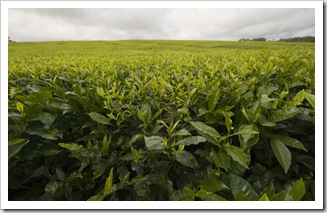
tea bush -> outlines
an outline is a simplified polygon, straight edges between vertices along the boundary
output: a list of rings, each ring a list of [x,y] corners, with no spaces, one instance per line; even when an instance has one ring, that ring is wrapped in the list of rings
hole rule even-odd
[[[122,201],[185,200],[197,201],[204,200],[222,201],[311,200],[315,200],[315,79],[314,44],[269,42],[263,43],[179,41],[130,41],[104,42],[89,42],[9,43],[8,141],[9,181],[9,200],[85,201],[90,200]]]

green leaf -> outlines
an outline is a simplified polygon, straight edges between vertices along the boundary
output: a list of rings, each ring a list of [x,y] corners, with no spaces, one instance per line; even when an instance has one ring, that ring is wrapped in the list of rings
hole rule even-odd
[[[196,196],[201,198],[203,201],[205,199],[208,193],[207,191],[200,189],[202,190],[199,190],[196,194]]]
[[[198,164],[196,159],[190,152],[183,150],[183,151],[176,155],[176,160],[180,163],[187,166],[192,167],[196,167]]]
[[[147,146],[148,150],[160,150],[164,148],[164,144],[161,142],[165,140],[165,139],[159,136],[155,136],[147,137],[145,136],[144,138],[146,146]]]
[[[305,192],[305,185],[301,177],[301,179],[296,182],[295,183],[293,186],[292,190],[292,194],[294,201],[301,201],[302,198]]]
[[[172,136],[191,136],[191,135],[187,129],[184,128],[172,134]]]
[[[49,113],[45,112],[41,112],[37,113],[32,119],[29,120],[34,121],[40,121],[44,124],[46,129],[49,129],[51,125],[52,125],[56,118],[57,117]]]
[[[307,101],[308,101],[313,108],[314,110],[315,108],[315,95],[307,93],[306,96]]]
[[[184,188],[173,193],[171,197],[170,198],[171,201],[194,201],[195,197],[195,194],[193,190],[187,187],[184,187]]]
[[[280,164],[283,168],[285,172],[286,174],[291,164],[291,162],[292,158],[291,153],[285,145],[277,139],[276,138],[272,138],[271,141],[271,147],[275,156]]]
[[[51,140],[55,140],[59,139],[56,137],[62,137],[62,134],[57,132],[59,131],[56,129],[52,129],[51,131],[47,131],[46,129],[39,128],[37,129],[29,129],[25,132],[31,135],[37,135],[45,139]]]
[[[104,191],[103,195],[104,197],[110,194],[110,191],[113,185],[113,168],[111,168],[109,175],[106,180],[105,187],[104,186]]]
[[[230,187],[233,194],[236,199],[239,200],[257,201],[259,198],[258,194],[255,191],[252,187],[247,181],[240,177],[232,174],[230,174]]]
[[[274,195],[271,199],[271,201],[293,201],[292,192],[290,188],[289,188],[287,189],[286,189],[281,192]]]
[[[267,121],[266,117],[263,115],[261,115],[259,119],[259,123],[263,126],[269,127],[273,127],[276,126],[276,123]]]
[[[52,181],[48,183],[45,188],[45,192],[47,192],[53,195],[54,195],[57,190],[60,186],[60,185],[59,183],[55,181]]]
[[[134,144],[134,143],[138,141],[144,137],[144,134],[135,134],[137,135],[132,135],[134,136],[130,139],[129,144],[130,146]]]
[[[190,123],[199,133],[200,134],[210,142],[216,144],[217,144],[218,140],[216,139],[221,138],[221,135],[213,128],[207,125],[202,122],[190,122]]]
[[[259,201],[269,201],[269,199],[266,193],[264,194],[260,197]]]
[[[139,159],[143,158],[142,157],[142,156],[137,149],[135,149],[132,145],[131,147],[131,151],[134,157],[134,162],[136,162],[137,163]]]
[[[203,200],[208,201],[226,201],[226,199],[221,196],[217,195],[218,194],[209,193],[205,196],[207,197]]]
[[[268,186],[264,188],[261,194],[263,194],[261,195],[265,194],[269,197],[267,198],[272,198],[275,194],[275,190],[274,186],[272,182],[270,182],[270,184]]]
[[[211,111],[215,108],[217,104],[220,97],[220,89],[218,88],[216,89],[210,94],[208,104],[210,112]]]
[[[156,112],[151,119],[152,119],[152,121],[156,119],[162,112],[163,110],[163,108],[162,108]]]
[[[288,136],[282,135],[274,135],[273,137],[277,140],[278,140],[284,144],[291,147],[299,149],[306,151],[307,151],[303,144],[301,142],[294,138]]]
[[[40,148],[38,151],[38,153],[45,156],[49,156],[58,154],[60,151],[57,145],[58,144],[50,143],[44,143]]]
[[[291,118],[295,115],[303,111],[303,110],[299,108],[289,107],[288,108],[284,108],[273,112],[271,113],[269,121],[273,122],[277,122],[285,120]]]
[[[62,110],[70,110],[71,108],[71,106],[69,104],[60,102],[57,102],[54,100],[47,102],[47,105],[48,107]]]
[[[249,116],[248,115],[244,107],[243,107],[241,111],[244,116],[247,120],[248,121],[250,122]]]
[[[180,121],[179,119],[178,121],[174,123],[174,125],[169,128],[172,133],[176,128]]]
[[[87,114],[91,117],[91,119],[101,124],[107,125],[111,125],[110,120],[110,119],[100,114],[95,112],[92,112]]]
[[[249,108],[249,112],[253,115],[251,116],[254,116],[260,113],[261,107],[261,101],[254,101],[256,102],[252,103],[252,105],[250,109]]]
[[[102,163],[98,164],[97,164],[95,169],[93,173],[93,180],[97,179],[98,178],[105,172],[106,166]]]
[[[204,108],[200,108],[198,111],[198,112],[197,116],[201,116],[208,113],[209,111]]]
[[[224,168],[227,172],[230,165],[230,158],[225,152],[221,152],[221,151],[217,153],[216,154],[213,150],[209,155],[210,157],[214,162],[214,163],[217,167]]]
[[[232,126],[232,121],[231,117],[233,114],[229,112],[223,112],[223,114],[225,118],[225,125],[227,129],[228,133],[229,134],[233,127]]]
[[[98,124],[93,120],[89,120],[85,122],[81,128],[82,129],[87,128],[96,124]]]
[[[298,92],[295,96],[292,103],[293,106],[297,106],[299,104],[303,102],[304,98],[305,98],[307,93],[303,90],[302,90]]]
[[[97,93],[99,96],[104,98],[105,94],[105,92],[103,88],[101,87],[97,87]]]
[[[189,113],[189,109],[184,107],[177,110],[177,112],[181,114],[185,114],[185,115]]]
[[[213,179],[211,180],[204,180],[200,181],[200,187],[205,190],[209,192],[215,192],[224,190],[228,190],[230,188],[228,187],[222,182],[218,180]]]
[[[26,145],[29,141],[30,140],[20,138],[16,138],[16,139],[9,140],[8,147],[8,157],[9,159],[14,156],[20,151],[22,147]]]
[[[68,149],[70,151],[76,151],[80,149],[81,148],[83,148],[83,145],[79,145],[75,143],[59,143],[58,145],[63,148]]]
[[[21,102],[17,102],[16,105],[17,110],[22,113],[24,112],[24,106]]]
[[[66,178],[65,172],[60,168],[58,168],[60,167],[56,168],[56,174],[59,179],[59,180],[64,181]]]
[[[143,117],[146,124],[149,124],[151,119],[152,113],[151,105],[147,102],[143,102],[141,106],[141,110],[144,117]],[[144,113],[146,114],[143,114]]]
[[[110,137],[108,141],[108,139],[106,135],[105,135],[103,139],[101,151],[102,156],[104,156],[108,154],[110,142],[111,138]]]
[[[198,144],[206,141],[206,139],[200,136],[190,136],[192,137],[188,137],[179,141],[174,145],[176,146],[181,145],[185,145],[187,146],[192,145],[196,145]]]
[[[246,154],[239,148],[235,146],[226,144],[224,147],[225,150],[230,157],[232,157],[233,160],[237,162],[243,166],[248,169],[248,159]]]
[[[257,143],[259,139],[259,135],[258,133],[259,131],[255,124],[247,125],[244,124],[240,126],[238,133],[240,144],[243,151],[248,148],[251,147]]]
[[[208,192],[204,190],[199,190],[196,194],[196,196],[200,198],[205,201],[227,201],[224,198],[216,194],[209,192]]]
[[[104,197],[102,194],[99,194],[95,195],[88,199],[87,201],[101,201],[105,198]]]

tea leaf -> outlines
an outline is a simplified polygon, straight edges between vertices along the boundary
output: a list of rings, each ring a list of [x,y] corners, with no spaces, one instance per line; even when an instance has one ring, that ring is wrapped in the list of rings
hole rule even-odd
[[[209,157],[210,155],[210,157],[214,162],[217,167],[219,167],[223,168],[227,171],[228,171],[230,164],[230,159],[229,155],[228,155],[224,152],[219,151],[221,152],[216,153],[213,151],[211,151]]]
[[[9,141],[8,146],[8,157],[9,159],[17,154],[22,148],[23,147],[29,142],[29,140],[20,138],[15,138],[17,139],[13,139]]]
[[[294,138],[288,136],[282,135],[275,135],[272,137],[274,137],[276,141],[277,140],[288,146],[299,149],[303,150],[307,152],[306,148],[304,146],[301,142]]]
[[[149,150],[160,150],[164,148],[164,144],[163,146],[162,141],[164,141],[164,138],[163,138],[159,136],[155,136],[147,137],[145,136],[144,138],[146,146],[148,149]]]
[[[270,201],[266,193],[264,194],[260,197],[259,201]]]
[[[190,122],[191,125],[205,138],[210,142],[215,143],[217,143],[217,138],[218,140],[221,136],[215,129],[207,125],[202,122]]]
[[[209,106],[209,110],[212,111],[216,106],[220,97],[220,89],[218,88],[214,90],[209,97],[208,106]]]
[[[178,191],[174,192],[172,196],[170,198],[171,201],[194,201],[195,195],[194,191],[191,189],[187,187],[184,187],[184,188]]]
[[[187,129],[184,128],[172,134],[172,136],[190,136],[191,135]]]
[[[275,194],[275,190],[274,186],[272,182],[270,182],[270,184],[262,190],[262,195],[265,194],[267,194],[265,195],[269,198],[272,198]]]
[[[91,119],[101,124],[107,125],[111,125],[110,120],[110,119],[100,114],[95,112],[92,112],[87,114],[91,117]]]
[[[255,124],[249,125],[243,125],[245,124],[241,125],[238,132],[237,133],[239,137],[240,145],[241,143],[241,148],[243,151],[248,148],[251,147],[257,143],[259,139],[259,135],[258,133],[259,131]]]
[[[295,115],[303,111],[302,110],[302,109],[291,107],[287,107],[289,108],[285,108],[272,112],[269,119],[271,122],[278,122],[291,118]]]
[[[21,102],[17,102],[16,105],[17,110],[22,113],[24,112],[24,106]]]
[[[301,177],[301,179],[296,182],[295,183],[293,186],[291,193],[292,192],[293,199],[296,201],[301,201],[301,200],[305,193],[305,185]]]
[[[228,187],[222,182],[218,180],[216,180],[212,179],[214,180],[204,180],[200,181],[200,187],[205,190],[209,192],[215,192],[223,190],[227,190],[230,188]]]
[[[240,200],[257,201],[259,198],[258,194],[256,193],[250,183],[245,180],[244,179],[233,174],[230,174],[230,187],[233,194],[236,199],[236,200]]]
[[[313,108],[314,110],[315,108],[315,95],[307,93],[306,96],[307,101],[308,101]]]
[[[109,147],[111,139],[111,137],[109,137],[109,140],[106,135],[105,135],[103,139],[101,151],[101,154],[104,156],[108,154]]]
[[[109,175],[106,180],[105,184],[104,191],[103,195],[104,197],[110,194],[110,190],[112,189],[113,183],[113,168],[111,168]]]
[[[292,192],[290,188],[289,188],[287,189],[286,189],[281,192],[274,195],[271,199],[271,201],[293,201]]]
[[[174,145],[176,146],[181,145],[185,145],[187,146],[192,145],[196,145],[200,143],[202,143],[206,141],[206,139],[200,136],[190,136],[192,137],[188,137],[179,141]]]
[[[280,164],[283,168],[285,172],[286,174],[291,164],[291,162],[292,158],[291,153],[288,149],[282,142],[277,139],[273,138],[272,140],[271,138],[271,147],[275,156]]]
[[[139,153],[140,152],[131,146],[131,151],[134,156],[134,162],[136,162],[137,163],[139,159],[143,158],[141,157],[143,156]]]
[[[76,150],[81,149],[79,148],[84,146],[80,145],[79,145],[75,143],[68,143],[70,144],[66,143],[59,143],[58,145],[63,148],[68,149],[70,151],[78,151]]]
[[[224,148],[227,153],[233,160],[237,162],[243,166],[248,169],[248,159],[245,153],[239,148],[235,146],[231,145],[225,145]]]
[[[184,165],[191,167],[197,167],[198,165],[196,158],[189,152],[185,150],[183,150],[183,151],[176,155],[176,161],[177,161]]]
[[[61,185],[57,182],[55,181],[51,181],[53,182],[49,182],[47,185],[46,184],[45,191],[53,195],[55,194],[57,190],[60,186]]]

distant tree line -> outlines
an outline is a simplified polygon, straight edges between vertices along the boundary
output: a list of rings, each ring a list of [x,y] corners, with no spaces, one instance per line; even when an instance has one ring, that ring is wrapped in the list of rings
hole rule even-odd
[[[300,37],[286,38],[277,40],[275,41],[284,42],[315,42],[315,37],[313,36],[307,36],[305,37]],[[242,38],[238,40],[241,41],[262,41],[264,42],[268,40],[265,38],[254,38],[252,39]]]
[[[243,38],[238,41],[264,41],[264,42],[268,40],[265,38],[259,38],[247,39]]]
[[[307,36],[305,37],[297,37],[291,38],[281,39],[278,41],[287,42],[315,42],[315,37],[313,36]]]

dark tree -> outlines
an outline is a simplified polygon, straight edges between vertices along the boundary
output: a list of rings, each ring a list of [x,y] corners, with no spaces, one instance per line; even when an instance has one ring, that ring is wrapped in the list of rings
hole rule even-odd
[[[297,37],[289,38],[281,39],[278,41],[285,42],[315,42],[315,37],[313,36],[307,36],[305,37]]]
[[[256,41],[264,41],[265,43],[266,39],[267,38],[254,38],[251,40]]]

